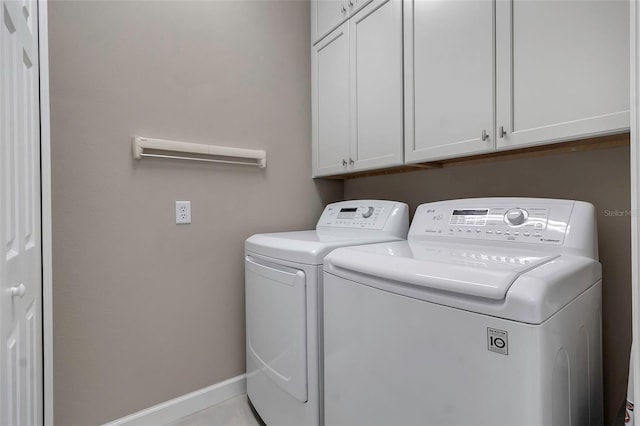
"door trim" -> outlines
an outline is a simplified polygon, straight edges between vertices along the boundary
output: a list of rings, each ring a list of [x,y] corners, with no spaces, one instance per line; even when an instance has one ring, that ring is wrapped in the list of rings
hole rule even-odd
[[[639,147],[640,139],[640,57],[637,50],[640,46],[640,7],[638,0],[630,0],[630,18],[631,22],[630,31],[630,64],[631,68],[630,77],[630,103],[631,113],[630,134],[631,200],[632,215],[631,220],[632,268],[632,336],[635,343],[630,362],[633,368],[633,375],[628,378],[633,381],[633,393],[637,402],[640,393],[640,355],[638,357],[640,340],[640,217],[638,213],[640,206],[640,151]],[[634,424],[638,424],[637,416]]]
[[[37,0],[38,12],[38,28],[40,92],[40,136],[41,158],[41,177],[42,263],[43,355],[43,382],[44,426],[53,426],[53,340],[52,289],[52,230],[51,189],[51,162],[49,85],[48,16],[48,0]]]

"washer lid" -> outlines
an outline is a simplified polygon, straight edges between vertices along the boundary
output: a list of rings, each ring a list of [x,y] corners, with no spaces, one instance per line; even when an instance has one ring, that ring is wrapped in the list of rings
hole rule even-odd
[[[335,252],[327,259],[326,263],[336,267],[368,275],[426,288],[495,300],[502,300],[516,279],[527,272],[559,257],[559,254],[506,248],[465,244],[432,244],[405,242],[378,244],[345,248]]]
[[[371,230],[337,230],[317,230],[286,232],[253,235],[245,241],[245,250],[251,252],[278,259],[299,263],[313,265],[321,265],[326,255],[336,248],[355,245],[378,243],[392,241],[397,241],[401,239],[379,231]]]

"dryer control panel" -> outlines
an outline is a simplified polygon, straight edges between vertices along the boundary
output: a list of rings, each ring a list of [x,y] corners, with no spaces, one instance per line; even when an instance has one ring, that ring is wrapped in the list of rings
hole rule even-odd
[[[346,228],[376,230],[383,230],[393,228],[400,226],[403,221],[408,225],[408,206],[403,203],[381,200],[356,200],[335,203],[327,205],[318,222],[316,229],[338,228],[342,229]]]
[[[453,200],[424,204],[418,207],[409,234],[409,240],[435,237],[512,242],[519,242],[546,245],[562,245],[569,228],[575,201],[546,199],[516,198],[488,198],[484,199]]]

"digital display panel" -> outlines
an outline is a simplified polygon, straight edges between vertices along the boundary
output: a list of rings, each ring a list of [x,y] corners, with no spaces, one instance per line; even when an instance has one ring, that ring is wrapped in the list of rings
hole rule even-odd
[[[457,209],[452,212],[449,224],[452,225],[475,226],[485,226],[487,221],[487,217],[490,209]]]
[[[488,214],[488,209],[479,209],[477,210],[455,210],[453,211],[453,215],[462,215],[466,216],[471,215],[483,215],[483,216]]]
[[[354,218],[357,211],[357,208],[342,208],[339,213],[337,217],[339,219],[352,219]]]

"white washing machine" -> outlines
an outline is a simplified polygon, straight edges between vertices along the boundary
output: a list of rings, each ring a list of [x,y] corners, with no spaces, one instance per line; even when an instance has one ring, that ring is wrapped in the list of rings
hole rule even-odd
[[[293,425],[297,426],[322,424],[320,337],[319,294],[322,283],[322,264],[325,256],[334,249],[343,246],[402,240],[406,238],[409,225],[408,206],[403,203],[373,200],[340,201],[326,206],[318,222],[315,230],[254,235],[245,242],[246,341],[247,361],[247,394],[254,407],[265,423],[270,426]]]
[[[563,200],[515,198],[488,198],[436,202],[418,206],[407,241],[337,249],[324,259],[324,397],[326,425],[425,425],[432,426],[465,425],[507,426],[602,425],[601,318],[601,266],[598,261],[595,213],[592,204]]]

